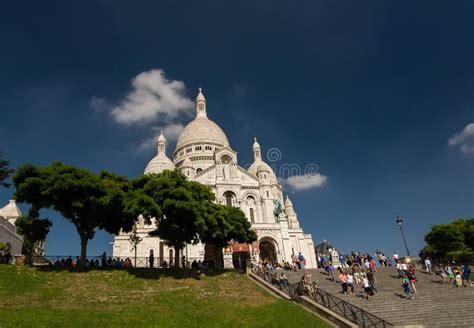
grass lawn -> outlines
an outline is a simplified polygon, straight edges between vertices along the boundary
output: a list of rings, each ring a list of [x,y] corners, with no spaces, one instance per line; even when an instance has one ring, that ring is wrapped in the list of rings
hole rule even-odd
[[[225,272],[213,275],[209,274],[199,278],[191,271],[158,270],[136,269],[128,271],[124,270],[92,270],[88,272],[73,272],[57,269],[45,269],[0,265],[0,327],[83,327],[126,326],[205,327],[329,327],[326,323],[295,304],[274,297],[264,290],[258,287],[244,275],[233,272]]]

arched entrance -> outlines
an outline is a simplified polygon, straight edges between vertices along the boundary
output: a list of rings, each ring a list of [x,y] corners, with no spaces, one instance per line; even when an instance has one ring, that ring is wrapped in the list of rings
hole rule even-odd
[[[275,242],[269,239],[262,239],[259,243],[259,255],[260,259],[269,261],[273,263],[277,262],[277,253],[276,249]]]

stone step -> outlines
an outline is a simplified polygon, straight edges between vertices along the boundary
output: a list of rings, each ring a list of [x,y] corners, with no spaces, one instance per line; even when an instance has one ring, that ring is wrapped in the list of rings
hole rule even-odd
[[[439,277],[419,272],[416,275],[418,280],[416,285],[418,293],[411,299],[402,298],[403,292],[397,270],[393,268],[379,268],[375,274],[377,291],[372,300],[368,301],[360,296],[364,295],[363,288],[355,285],[355,295],[345,295],[341,294],[342,289],[339,283],[330,280],[328,275],[322,270],[306,270],[312,274],[312,279],[317,282],[319,288],[396,325],[422,324],[426,327],[474,327],[474,287],[460,288],[454,288],[449,285],[438,283]],[[303,271],[287,273],[289,279],[291,283],[300,281]]]

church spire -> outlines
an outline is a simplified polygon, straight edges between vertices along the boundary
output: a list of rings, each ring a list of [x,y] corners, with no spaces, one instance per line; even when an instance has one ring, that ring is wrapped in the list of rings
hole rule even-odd
[[[260,160],[261,158],[261,149],[259,143],[258,144],[257,139],[255,136],[254,140],[253,149],[254,157],[254,161]]]
[[[200,87],[198,88],[199,92],[196,99],[196,105],[197,117],[207,117],[206,108],[206,100],[202,92],[202,88]]]
[[[166,139],[163,134],[161,130],[160,132],[160,135],[157,140],[156,145],[157,143],[158,153],[165,153],[166,151]]]

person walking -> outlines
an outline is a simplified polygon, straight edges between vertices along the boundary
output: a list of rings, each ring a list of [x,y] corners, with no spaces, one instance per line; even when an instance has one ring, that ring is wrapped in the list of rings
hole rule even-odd
[[[298,262],[301,270],[305,270],[305,259],[301,252],[299,252],[298,258]]]
[[[375,275],[373,271],[368,271],[366,274],[368,280],[372,290],[375,292],[377,292],[377,290],[375,286],[376,278],[375,280]]]
[[[347,276],[345,272],[339,267],[338,269],[339,275],[338,274],[338,279],[341,285],[342,289],[342,294],[347,294]]]
[[[455,286],[454,282],[455,278],[451,265],[449,263],[445,266],[444,270],[446,273],[449,280],[449,282],[453,287]]]
[[[414,267],[410,265],[409,269],[408,267],[407,277],[410,283],[410,286],[414,293],[415,294],[417,294],[416,283],[415,271]]]
[[[402,280],[402,285],[404,292],[405,295],[411,299],[413,299],[414,298],[411,292],[410,283],[410,281],[406,274],[399,278]]]
[[[366,299],[369,300],[371,300],[371,298],[374,294],[372,289],[370,285],[370,283],[366,275],[364,274],[362,277],[362,286],[364,287],[364,291],[366,295]]]
[[[470,279],[471,272],[471,268],[470,268],[469,264],[465,263],[463,267],[463,283],[464,287],[471,286],[473,285]]]
[[[350,292],[350,294],[353,294],[354,292],[354,278],[353,274],[349,271],[347,274],[347,287]]]
[[[355,284],[360,285],[361,283],[360,275],[359,271],[359,267],[358,266],[354,266],[352,270],[353,270],[353,272],[354,280]]]
[[[432,269],[431,271],[432,266],[431,262],[428,256],[427,258],[426,256],[425,263],[426,272],[431,275],[432,273]]]

